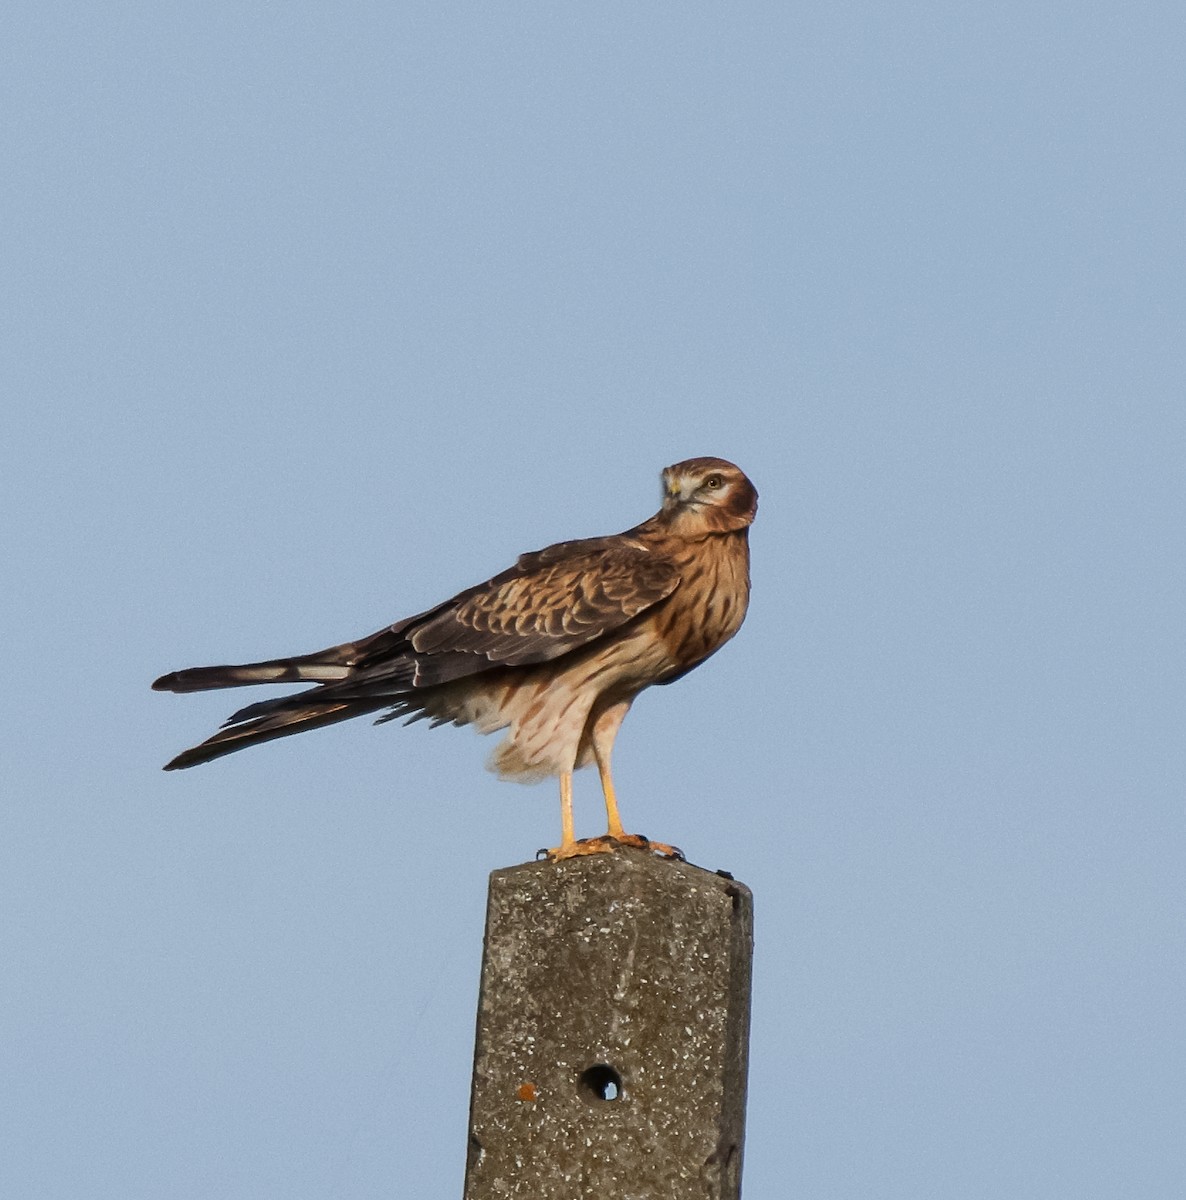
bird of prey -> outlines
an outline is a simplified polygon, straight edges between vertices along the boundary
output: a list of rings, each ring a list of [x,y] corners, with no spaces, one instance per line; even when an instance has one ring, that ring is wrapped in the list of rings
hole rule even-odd
[[[622,534],[564,542],[521,556],[513,567],[417,615],[406,618],[367,637],[301,656],[242,665],[188,668],[154,681],[154,690],[185,692],[269,683],[312,683],[313,687],[241,708],[211,738],[170,760],[165,770],[189,767],[262,742],[386,709],[376,723],[399,718],[475,726],[481,734],[510,729],[489,763],[500,776],[527,782],[554,775],[560,777],[562,843],[548,854],[555,859],[632,845],[677,855],[675,848],[624,832],[609,768],[612,744],[632,701],[646,686],[672,683],[708,658],[739,630],[750,598],[748,531],[757,511],[757,491],[741,470],[723,459],[707,457],[682,461],[663,470],[663,505],[654,516]],[[609,823],[605,837],[576,841],[572,813],[572,773],[591,762],[598,766]]]

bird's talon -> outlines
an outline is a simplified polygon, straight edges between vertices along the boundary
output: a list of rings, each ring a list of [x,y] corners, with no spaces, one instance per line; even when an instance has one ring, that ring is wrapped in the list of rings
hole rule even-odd
[[[619,835],[611,834],[579,839],[556,848],[541,851],[536,857],[555,862],[569,858],[594,854],[612,853],[620,849],[642,849],[658,856],[684,862],[683,854],[677,848],[664,843],[654,842],[644,836],[623,833]]]

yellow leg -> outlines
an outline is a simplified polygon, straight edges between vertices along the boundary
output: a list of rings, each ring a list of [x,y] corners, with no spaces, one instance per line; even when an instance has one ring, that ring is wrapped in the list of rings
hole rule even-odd
[[[597,763],[607,815],[608,830],[604,838],[593,840],[598,844],[607,844],[610,849],[621,846],[641,848],[666,857],[682,859],[682,854],[676,847],[652,841],[640,835],[626,833],[622,824],[611,773],[611,755],[614,738],[629,707],[629,702],[624,702],[605,711],[595,723],[592,741],[594,756]]]
[[[572,853],[571,849],[575,842],[573,813],[572,772],[562,772],[560,777],[562,840],[559,850],[561,856],[565,857]]]
[[[562,772],[560,776],[562,839],[560,847],[544,852],[549,860],[557,861],[576,856],[613,852],[621,847],[633,847],[666,857],[682,859],[682,854],[676,847],[650,840],[640,835],[626,833],[622,824],[611,775],[610,758],[614,737],[629,707],[628,700],[615,705],[601,713],[594,722],[592,733],[592,746],[600,777],[606,810],[608,830],[606,836],[575,841],[573,815],[572,772]]]
[[[612,780],[608,753],[604,757],[598,752],[597,762],[607,815],[608,827],[607,837],[620,838],[626,835],[621,821],[614,786]]]
[[[560,773],[562,839],[561,846],[539,853],[552,861],[556,861],[592,853],[607,851],[611,847],[602,847],[589,840],[577,842],[574,834],[572,771]]]

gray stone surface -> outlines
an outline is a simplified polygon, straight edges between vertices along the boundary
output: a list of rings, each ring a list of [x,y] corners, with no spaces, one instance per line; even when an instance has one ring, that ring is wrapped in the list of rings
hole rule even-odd
[[[744,1120],[752,946],[752,896],[745,886],[713,872],[632,850],[553,862],[533,863],[494,872],[491,876],[477,1029],[465,1200],[613,1198],[620,1200],[734,1200],[739,1196]]]

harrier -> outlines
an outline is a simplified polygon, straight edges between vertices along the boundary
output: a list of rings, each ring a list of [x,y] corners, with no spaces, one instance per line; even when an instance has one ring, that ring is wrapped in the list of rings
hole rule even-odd
[[[748,529],[757,512],[757,491],[739,468],[719,458],[694,458],[665,469],[662,509],[643,523],[619,535],[564,542],[521,556],[512,568],[444,602],[362,639],[301,656],[243,665],[189,668],[165,675],[154,682],[154,690],[185,692],[269,683],[311,683],[317,686],[239,709],[210,739],[176,756],[164,769],[186,768],[255,744],[384,709],[376,723],[398,718],[475,726],[481,734],[510,729],[489,764],[501,777],[529,782],[553,775],[560,777],[562,844],[548,853],[555,859],[631,845],[674,854],[675,849],[623,831],[609,761],[615,736],[636,695],[651,684],[670,684],[707,659],[740,629],[749,599]],[[572,813],[572,773],[595,761],[609,821],[605,837],[576,841]]]

